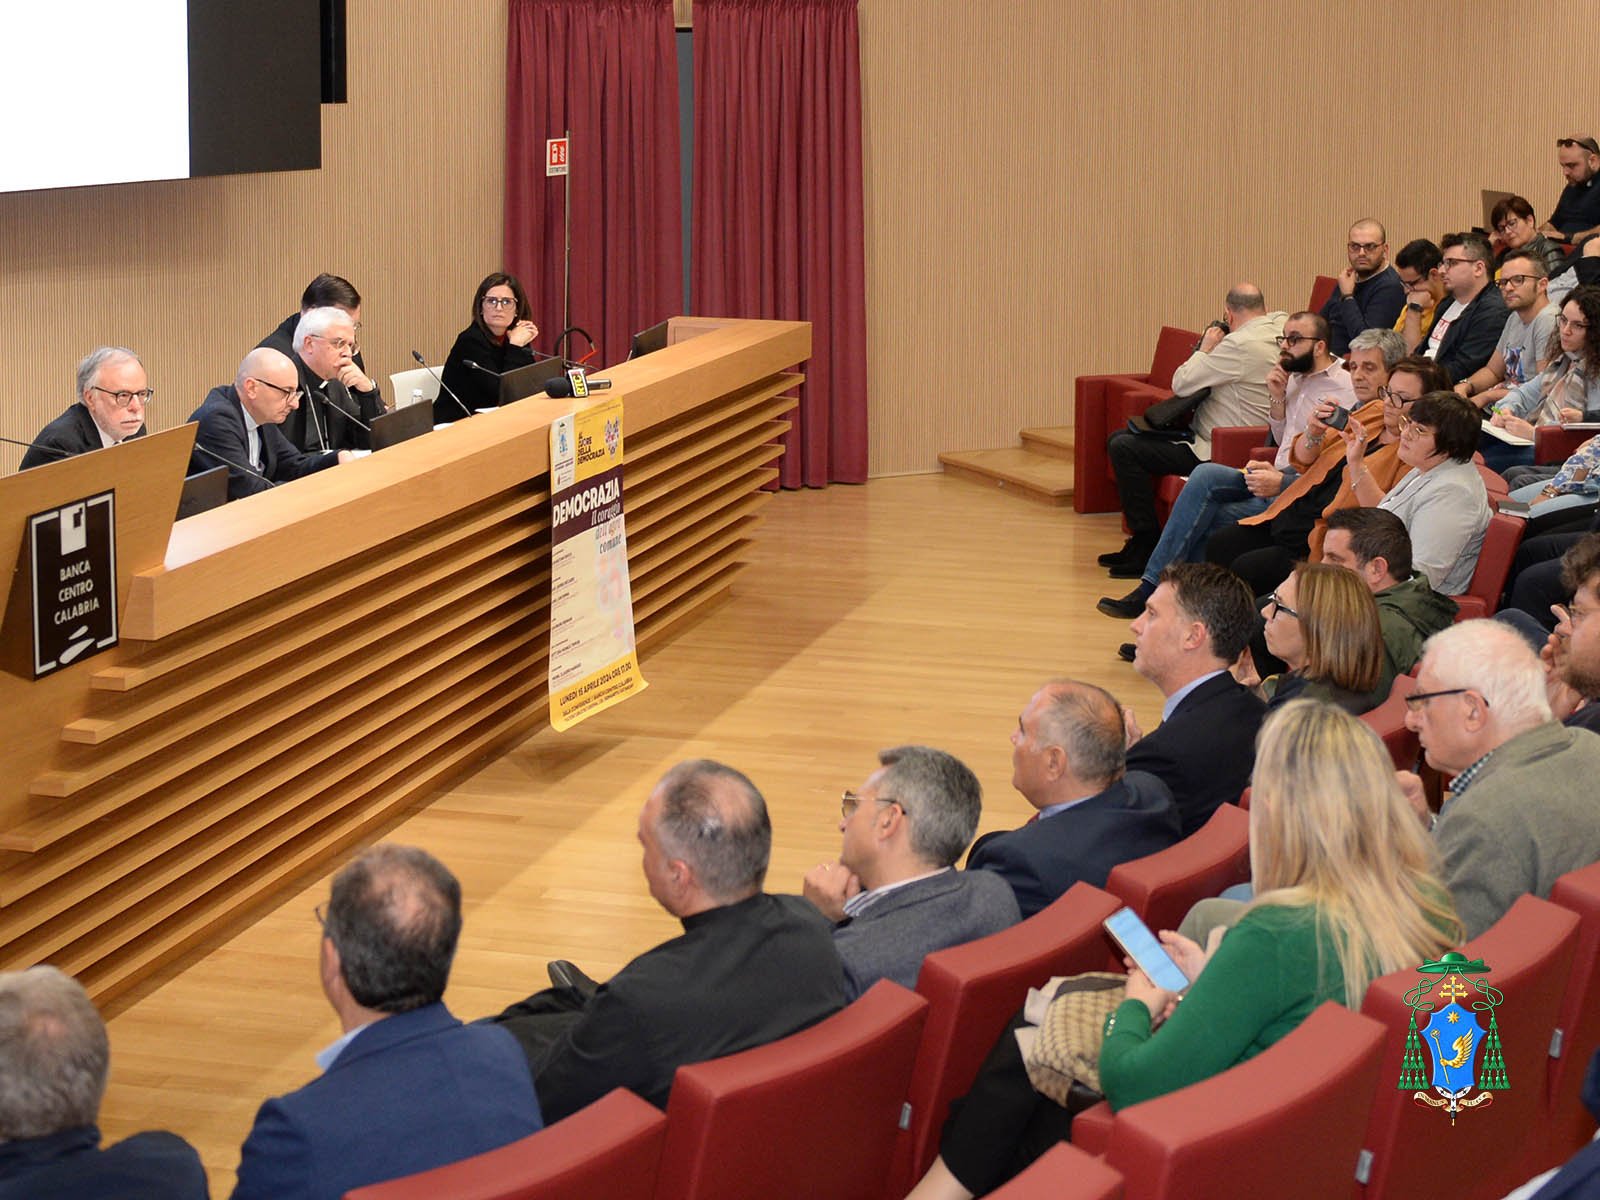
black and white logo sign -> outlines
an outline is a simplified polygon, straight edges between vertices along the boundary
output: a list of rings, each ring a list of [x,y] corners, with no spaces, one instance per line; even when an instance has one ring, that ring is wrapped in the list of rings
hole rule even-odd
[[[33,671],[35,679],[118,644],[117,616],[114,493],[107,492],[29,517],[29,542],[33,596]]]

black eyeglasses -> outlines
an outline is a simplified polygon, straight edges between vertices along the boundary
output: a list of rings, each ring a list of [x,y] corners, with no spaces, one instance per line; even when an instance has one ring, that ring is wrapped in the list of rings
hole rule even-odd
[[[1347,243],[1347,251],[1351,253],[1360,252],[1366,252],[1370,253],[1378,250],[1383,243],[1371,242],[1359,242],[1351,241]]]
[[[496,308],[513,307],[516,303],[515,297],[505,297],[485,296],[483,302],[485,304]]]
[[[1275,591],[1271,595],[1268,603],[1272,610],[1269,620],[1274,618],[1280,613],[1299,619],[1300,614],[1295,610],[1282,603]]]
[[[142,404],[148,404],[154,393],[154,388],[147,388],[136,391],[113,391],[94,385],[89,385],[90,390],[98,391],[110,397],[117,408],[129,408],[136,399]]]
[[[1293,348],[1302,343],[1311,343],[1318,339],[1313,337],[1296,333],[1274,337],[1275,343],[1281,348]]]
[[[1402,406],[1414,403],[1416,398],[1403,396],[1395,392],[1387,386],[1380,386],[1377,390],[1377,395],[1386,402],[1392,401],[1397,404]]]
[[[1531,282],[1544,277],[1526,274],[1504,275],[1496,282],[1502,289],[1509,287],[1519,287],[1526,283]]]
[[[864,798],[851,790],[846,790],[842,792],[840,809],[842,817],[848,819],[856,810]],[[906,811],[904,805],[892,798],[879,796],[874,798],[874,803],[885,804],[894,804],[901,808],[902,812]]]
[[[1459,266],[1468,265],[1478,260],[1466,258],[1443,258],[1441,261],[1441,267],[1448,269]]]
[[[1557,148],[1564,148],[1576,146],[1581,147],[1590,152],[1600,155],[1600,145],[1593,137],[1563,137],[1556,140]]]
[[[1412,693],[1404,698],[1405,705],[1410,712],[1419,712],[1426,702],[1432,699],[1445,696],[1471,693],[1476,694],[1486,709],[1490,707],[1489,703],[1476,688],[1453,688],[1433,691]]]
[[[253,381],[293,400],[297,400],[302,396],[299,388],[287,388],[257,377],[248,377]]]

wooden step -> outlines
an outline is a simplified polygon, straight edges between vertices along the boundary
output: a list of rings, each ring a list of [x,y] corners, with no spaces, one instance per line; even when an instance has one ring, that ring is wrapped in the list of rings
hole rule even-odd
[[[988,485],[1002,487],[1039,502],[1056,506],[1070,504],[1073,487],[1073,467],[1071,462],[1015,447],[942,453],[939,457],[946,473]]]
[[[1073,427],[1069,426],[1028,428],[1020,430],[1019,434],[1023,448],[1034,453],[1068,461],[1072,461],[1074,448]]]

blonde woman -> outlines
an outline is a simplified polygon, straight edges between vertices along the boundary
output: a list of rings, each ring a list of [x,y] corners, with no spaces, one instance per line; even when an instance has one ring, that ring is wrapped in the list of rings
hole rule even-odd
[[[1298,698],[1323,699],[1355,714],[1366,712],[1387,698],[1377,693],[1383,670],[1383,640],[1376,600],[1362,578],[1346,568],[1320,564],[1299,564],[1261,608],[1267,649],[1290,668],[1286,673],[1264,680],[1262,687],[1271,709]]]
[[[1377,975],[1414,966],[1459,944],[1464,931],[1443,883],[1435,850],[1400,791],[1387,754],[1375,734],[1354,716],[1317,701],[1298,699],[1269,714],[1258,741],[1251,814],[1251,864],[1258,894],[1232,929],[1212,937],[1209,951],[1171,931],[1159,936],[1192,983],[1181,1003],[1132,967],[1123,1001],[1110,1019],[1099,1062],[1102,1089],[1114,1109],[1156,1097],[1218,1074],[1273,1045],[1328,999],[1358,1009],[1368,985]],[[910,1200],[964,1200],[999,1186],[1066,1132],[1067,1111],[1032,1091],[1008,1030],[945,1126],[940,1155]]]

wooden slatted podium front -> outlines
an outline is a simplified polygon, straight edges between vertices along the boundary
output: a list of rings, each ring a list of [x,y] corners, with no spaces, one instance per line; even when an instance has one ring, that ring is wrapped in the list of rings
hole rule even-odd
[[[9,724],[0,783],[0,970],[48,961],[78,976],[101,1002],[116,997],[177,956],[213,940],[404,810],[422,803],[467,769],[546,723],[549,582],[548,425],[573,403],[536,397],[174,525],[172,519],[194,429],[189,426],[0,480],[0,554],[15,562],[28,515],[115,486],[122,645],[36,681],[15,673],[0,675],[0,696]],[[724,596],[746,562],[800,377],[790,370],[810,356],[808,323],[676,319],[664,350],[604,372],[625,404],[625,496],[637,642],[645,651],[683,620]],[[18,624],[5,621],[8,651]]]

